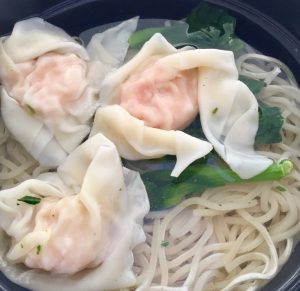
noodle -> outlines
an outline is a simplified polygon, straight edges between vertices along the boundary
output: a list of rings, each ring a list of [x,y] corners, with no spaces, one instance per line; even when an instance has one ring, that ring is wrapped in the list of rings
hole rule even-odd
[[[240,74],[264,80],[267,85],[258,95],[259,99],[272,106],[279,106],[285,119],[282,132],[283,138],[282,143],[271,145],[263,145],[258,148],[260,153],[277,160],[288,158],[294,163],[294,171],[280,182],[276,181],[242,185],[236,184],[207,190],[199,197],[189,198],[170,210],[150,213],[145,221],[146,242],[135,248],[135,260],[134,269],[137,275],[137,283],[134,289],[138,291],[161,290],[167,291],[202,290],[254,290],[260,287],[275,275],[290,256],[295,242],[293,238],[300,230],[300,116],[299,101],[300,93],[295,79],[289,69],[279,60],[253,53],[239,56],[237,63]],[[11,137],[1,121],[0,126],[0,178],[2,189],[11,187],[27,179],[35,177],[49,169],[40,168],[36,161]],[[277,191],[279,185],[284,191]]]

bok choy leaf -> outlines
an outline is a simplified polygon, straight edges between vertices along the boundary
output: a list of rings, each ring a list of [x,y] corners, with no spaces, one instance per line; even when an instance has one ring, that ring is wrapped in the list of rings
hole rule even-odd
[[[256,176],[249,179],[242,179],[234,172],[215,154],[209,154],[207,158],[203,159],[192,164],[177,178],[170,177],[171,169],[166,169],[170,166],[173,165],[170,159],[166,158],[164,162],[160,161],[160,165],[158,164],[159,160],[147,161],[148,165],[148,170],[141,174],[141,176],[146,187],[150,203],[151,210],[160,210],[169,208],[174,206],[181,202],[186,197],[199,195],[209,188],[213,188],[226,185],[226,184],[239,183],[259,182],[264,181],[278,180],[284,177],[290,173],[293,167],[292,161],[284,160],[277,162],[275,162],[263,172]],[[149,163],[153,162],[150,167]]]
[[[224,10],[208,4],[201,4],[192,11],[190,15],[186,18],[186,22],[181,22],[169,27],[159,27],[149,28],[133,33],[129,40],[130,48],[137,49],[139,48],[156,33],[161,33],[174,47],[191,46],[198,48],[214,48],[226,50],[230,50],[237,53],[244,48],[244,43],[242,40],[235,36],[235,18],[231,16]]]

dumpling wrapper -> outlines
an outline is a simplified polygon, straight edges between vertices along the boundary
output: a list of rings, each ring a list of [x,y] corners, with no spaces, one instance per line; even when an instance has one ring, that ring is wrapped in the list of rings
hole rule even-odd
[[[146,239],[142,228],[143,218],[149,210],[149,204],[145,188],[138,173],[122,167],[118,153],[114,145],[102,135],[98,134],[88,140],[74,151],[58,169],[56,173],[50,173],[42,174],[39,178],[28,180],[11,189],[0,191],[0,224],[1,228],[0,261],[0,269],[9,279],[25,287],[35,290],[43,291],[58,290],[98,290],[124,288],[136,284],[136,277],[132,271],[133,259],[132,249]],[[34,206],[17,200],[25,195],[44,196],[40,203]],[[23,262],[32,267],[50,270],[48,272],[37,269],[31,270],[18,262]]]
[[[177,160],[171,175],[178,177],[183,170],[194,161],[204,156],[212,150],[211,144],[191,136],[181,131],[159,129],[145,126],[144,122],[130,115],[125,109],[118,105],[101,107],[97,110],[91,134],[92,136],[100,132],[102,133],[115,143],[121,156],[130,160],[134,160],[158,158],[167,155],[176,155]]]
[[[198,101],[201,123],[205,136],[225,162],[242,178],[247,179],[259,174],[272,164],[272,160],[255,152],[254,147],[255,136],[258,128],[258,105],[255,97],[246,85],[238,80],[238,73],[232,52],[212,49],[178,50],[171,45],[161,34],[155,34],[142,48],[139,53],[123,66],[106,77],[102,84],[100,102],[105,105],[119,104],[120,89],[123,82],[144,62],[152,56],[161,56],[157,63],[163,67],[170,67],[169,73],[164,79],[173,79],[174,73],[185,70],[198,69]],[[109,136],[115,135],[118,126],[127,130],[124,125],[115,125],[110,128]],[[102,118],[97,115],[104,111],[101,107],[96,114],[96,120]],[[136,142],[128,138],[126,142],[133,143],[137,149]],[[121,156],[125,157],[129,154],[125,151],[121,151]],[[120,149],[119,139],[113,139]],[[157,137],[157,145],[161,139]],[[126,136],[125,130],[122,135]],[[93,126],[98,127],[97,123]],[[142,148],[142,142],[139,147]]]
[[[96,69],[95,73],[93,72],[90,74],[97,75],[97,79],[95,81],[95,85],[97,86],[101,85],[96,81],[99,77],[99,69],[97,69],[98,66],[102,67],[103,75],[101,78],[102,79],[107,73],[120,67],[123,63],[128,50],[129,45],[128,40],[133,32],[136,30],[138,19],[138,17],[134,17],[134,18],[124,21],[117,25],[108,29],[103,32],[94,34],[91,39],[86,48],[89,55],[93,60],[93,65]]]
[[[111,66],[103,63],[99,59],[102,51],[95,53],[97,45],[106,48],[106,43],[101,44],[102,38],[93,39],[94,45],[87,50],[61,29],[50,24],[39,18],[31,18],[15,24],[12,34],[8,37],[0,38],[0,77],[3,84],[1,96],[1,112],[6,126],[13,135],[42,166],[55,167],[62,163],[68,154],[73,151],[88,134],[90,130],[90,120],[98,105],[98,89],[95,84],[99,85]],[[123,44],[118,53],[112,52],[109,58],[121,58],[127,51],[126,43],[131,33],[135,30],[137,19],[132,19],[122,23],[121,27],[113,28],[108,32],[104,32],[108,38],[115,30],[119,31],[120,38],[112,40],[109,46]]]

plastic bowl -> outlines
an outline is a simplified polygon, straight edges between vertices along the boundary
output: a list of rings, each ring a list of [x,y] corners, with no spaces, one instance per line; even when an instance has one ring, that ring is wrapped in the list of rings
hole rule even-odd
[[[9,0],[6,4],[2,4],[0,15],[0,35],[8,34],[16,21],[33,16],[38,16],[64,29],[72,35],[78,35],[83,31],[96,26],[126,19],[138,15],[142,18],[180,19],[186,16],[191,9],[201,2],[200,0],[153,0],[149,1],[133,0],[69,0],[65,1],[51,0],[44,1],[32,0]],[[300,9],[300,1],[296,0],[282,1],[272,1],[272,8],[270,2],[249,0],[208,0],[204,1],[228,9],[237,20],[237,35],[251,45],[263,53],[278,58],[288,65],[297,78],[300,82],[300,32],[298,28],[300,24],[298,13]],[[290,258],[275,278],[264,287],[262,291],[293,291],[300,290],[300,242],[295,248]],[[0,273],[0,290],[19,291],[28,290],[12,283]]]

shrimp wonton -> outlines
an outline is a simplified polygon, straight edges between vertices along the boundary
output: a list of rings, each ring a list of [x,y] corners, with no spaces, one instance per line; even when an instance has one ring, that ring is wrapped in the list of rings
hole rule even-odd
[[[98,134],[88,140],[71,153],[62,165],[58,168],[57,173],[43,173],[36,179],[27,180],[15,187],[0,192],[0,225],[1,229],[0,260],[0,267],[2,272],[13,281],[21,285],[34,290],[96,290],[100,286],[104,289],[112,289],[132,286],[136,279],[132,270],[133,260],[132,249],[146,239],[142,228],[143,218],[149,210],[149,203],[145,189],[138,173],[122,167],[118,153],[114,145],[102,135]]]

